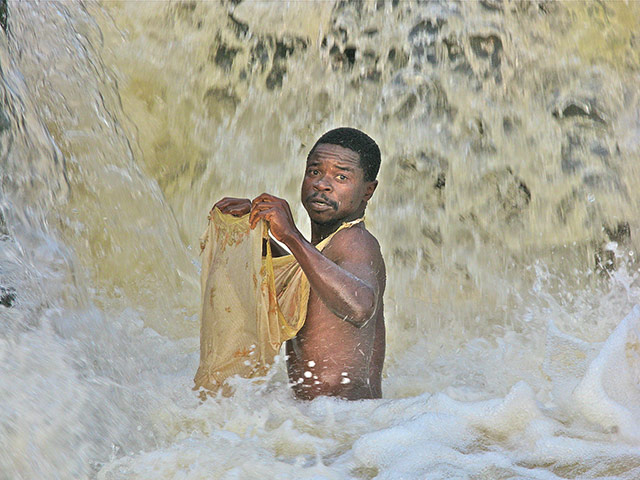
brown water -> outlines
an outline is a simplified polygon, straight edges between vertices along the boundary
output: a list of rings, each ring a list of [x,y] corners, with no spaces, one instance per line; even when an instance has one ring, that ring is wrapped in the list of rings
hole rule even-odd
[[[244,2],[8,2],[8,31],[0,34],[1,99],[0,138],[0,293],[10,307],[0,305],[0,478],[226,478],[383,478],[638,478],[640,430],[640,321],[634,307],[640,296],[637,264],[640,192],[640,2],[536,2],[487,0],[480,2]],[[367,224],[380,241],[389,271],[386,304],[388,350],[382,400],[351,403],[324,398],[304,405],[291,399],[281,358],[265,383],[238,381],[236,397],[198,404],[190,389],[198,358],[198,239],[213,201],[225,195],[254,196],[264,191],[286,197],[303,232],[309,228],[298,194],[305,155],[319,134],[341,124],[363,129],[379,142],[383,155],[380,185],[367,211]]]

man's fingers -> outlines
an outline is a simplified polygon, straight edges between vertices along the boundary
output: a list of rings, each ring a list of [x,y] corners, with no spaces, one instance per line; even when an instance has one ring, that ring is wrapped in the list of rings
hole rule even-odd
[[[263,202],[256,203],[252,205],[252,210],[257,210],[259,211],[267,209],[272,208],[278,204],[275,204],[275,203],[267,201],[261,201]]]
[[[224,213],[228,213],[235,216],[241,216],[245,214],[247,214],[246,213],[245,209],[239,206],[232,206],[226,209],[228,210]]]
[[[269,194],[265,193],[263,193],[252,200],[252,206],[265,203],[271,203],[281,201],[279,198]]]
[[[264,207],[264,204],[259,206],[253,206],[251,210],[249,220],[251,228],[254,228],[257,223],[260,219],[264,217],[268,209]]]
[[[262,194],[254,198],[253,202],[270,199],[275,199],[276,197],[267,193],[262,193]]]
[[[251,205],[250,200],[248,199],[229,197],[225,197],[220,200],[212,207],[212,212],[216,207],[223,213],[238,216],[244,215],[250,211]]]
[[[232,201],[235,199],[228,197],[224,197],[215,204],[214,203],[214,208],[216,207],[220,209],[224,208],[227,205]]]
[[[250,218],[250,228],[254,229],[260,219],[263,219],[268,222],[271,216],[275,211],[274,207],[263,210],[258,210],[252,211]]]

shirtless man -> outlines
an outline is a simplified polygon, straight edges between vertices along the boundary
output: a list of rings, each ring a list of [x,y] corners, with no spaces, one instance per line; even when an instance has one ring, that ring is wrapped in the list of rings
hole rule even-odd
[[[288,203],[284,200],[265,193],[251,201],[247,199],[225,198],[214,205],[224,213],[240,216],[250,213],[250,224],[253,229],[261,218],[269,222],[271,235],[289,248],[309,280],[310,292],[306,321],[297,335],[286,343],[288,376],[298,399],[312,399],[319,395],[338,396],[350,400],[381,397],[381,375],[385,351],[385,329],[383,315],[383,296],[386,279],[385,267],[378,243],[362,222],[338,232],[321,253],[315,246],[338,229],[343,223],[361,219],[378,183],[376,179],[380,162],[380,151],[374,141],[364,133],[350,128],[339,128],[326,133],[318,140],[309,153],[301,189],[301,200],[311,220],[312,234],[311,243],[305,239],[295,225]],[[271,242],[274,256],[289,254],[275,242]]]

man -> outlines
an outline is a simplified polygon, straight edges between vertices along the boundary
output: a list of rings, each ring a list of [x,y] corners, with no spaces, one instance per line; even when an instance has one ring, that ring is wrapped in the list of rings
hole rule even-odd
[[[272,236],[289,248],[309,281],[310,292],[305,323],[295,337],[286,343],[288,376],[298,399],[312,399],[319,395],[337,396],[348,399],[381,398],[381,375],[385,350],[385,329],[383,315],[383,296],[386,279],[385,267],[378,243],[362,222],[366,207],[378,184],[376,178],[380,163],[380,151],[375,142],[361,131],[350,128],[339,128],[326,133],[315,143],[308,156],[301,191],[301,200],[311,220],[311,243],[305,239],[295,225],[288,202],[264,192],[253,200],[232,198],[225,198],[216,203],[221,212],[239,216],[250,213],[249,220],[253,229],[261,218],[268,222]],[[277,243],[271,242],[273,256],[288,254]],[[337,231],[321,252],[314,246]],[[355,224],[349,228],[339,228],[348,221]]]

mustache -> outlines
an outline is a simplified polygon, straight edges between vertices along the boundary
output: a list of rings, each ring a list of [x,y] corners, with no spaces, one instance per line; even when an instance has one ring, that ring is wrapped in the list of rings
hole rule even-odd
[[[315,193],[310,195],[306,198],[306,202],[309,203],[315,201],[319,201],[328,205],[333,209],[336,210],[338,209],[338,203],[332,200],[331,200],[323,194],[319,193]]]

